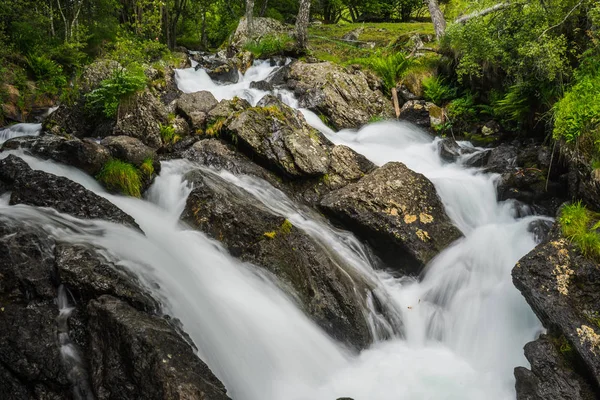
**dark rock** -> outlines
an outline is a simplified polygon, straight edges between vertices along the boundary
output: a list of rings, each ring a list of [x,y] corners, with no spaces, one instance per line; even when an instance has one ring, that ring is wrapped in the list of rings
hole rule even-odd
[[[593,389],[584,378],[576,373],[572,364],[562,353],[550,337],[543,335],[538,339],[525,345],[525,354],[531,365],[531,370],[521,367],[515,368],[516,387],[517,400],[561,400],[574,399],[589,400],[598,399]]]
[[[34,171],[23,161],[17,157],[11,155],[0,161],[0,179],[12,189],[10,204],[25,204],[40,207],[50,207],[59,212],[67,213],[79,218],[88,219],[102,219],[134,227],[138,226],[132,218],[107,200],[86,189],[81,185],[66,178],[39,171]]]
[[[399,119],[413,123],[418,126],[426,129],[431,128],[442,123],[444,119],[442,109],[434,104],[421,100],[408,100],[402,107],[400,111]]]
[[[83,96],[70,106],[60,105],[59,108],[44,120],[42,126],[42,131],[50,133],[57,136],[74,137],[78,138],[89,137],[103,137],[110,133],[114,127],[114,121],[101,119],[90,115],[84,108],[85,101]]]
[[[227,59],[221,59],[210,56],[211,57],[202,57],[198,59],[198,63],[195,68],[197,70],[202,69],[206,71],[206,72],[213,81],[224,83],[237,83],[239,79],[238,69],[234,64],[234,63]]]
[[[464,165],[468,167],[478,168],[482,168],[486,166],[489,161],[489,158],[491,154],[491,150],[477,150],[472,153],[469,157],[464,159]]]
[[[60,136],[52,135],[42,135],[38,137],[20,137],[12,139],[4,143],[4,150],[16,149],[21,148],[35,156],[44,159],[50,159],[65,164],[73,166],[84,171],[93,176],[100,172],[103,166],[110,158],[110,152],[102,145],[91,139],[85,139],[81,140],[76,138],[68,139]]]
[[[118,136],[124,135],[140,139],[144,144],[156,149],[162,146],[162,140],[160,134],[161,125],[167,124],[167,112],[165,106],[147,90],[146,91],[136,94],[126,106],[121,108],[115,127],[111,135]]]
[[[301,107],[309,108],[313,111],[326,117],[336,129],[351,128],[356,128],[368,123],[371,118],[376,115],[380,116],[393,115],[391,103],[381,91],[380,81],[371,78],[369,74],[357,69],[347,69],[329,62],[313,63],[306,63],[298,61],[293,63],[288,67],[284,67],[269,80],[275,85],[285,79],[289,88],[293,90],[299,101]]]
[[[272,83],[262,80],[264,81],[254,81],[250,83],[250,88],[251,88],[264,91],[270,91],[274,90],[274,87]]]
[[[292,288],[300,307],[330,335],[354,348],[365,348],[371,340],[368,326],[360,310],[369,289],[363,280],[345,266],[342,260],[332,259],[323,247],[283,218],[273,214],[250,194],[214,175],[198,171],[188,175],[187,179],[193,183],[193,190],[189,196],[182,220],[222,242],[234,256],[263,268],[277,276],[288,288]]]
[[[399,98],[403,100],[403,103],[406,102],[414,100],[419,100],[419,96],[416,95],[411,92],[405,85],[402,85],[397,88],[397,91]]]
[[[445,138],[438,142],[438,148],[440,153],[440,157],[445,161],[450,163],[455,162],[463,155],[468,154],[472,154],[476,152],[476,149],[460,146],[453,138]]]
[[[367,175],[358,181],[326,195],[320,203],[320,207],[335,220],[354,232],[369,243],[389,266],[411,273],[417,273],[427,262],[461,235],[448,218],[432,183],[422,175],[409,170],[403,163],[391,162]]]
[[[583,256],[576,245],[560,235],[559,227],[555,227],[546,242],[539,245],[517,263],[512,272],[513,281],[550,334],[555,337],[563,337],[569,351],[577,361],[577,373],[588,378],[595,388],[600,387],[600,329],[597,324],[600,307],[600,270],[596,262]],[[535,369],[539,368],[532,359],[533,372],[544,382],[537,384],[554,386],[560,384],[560,380],[551,383],[553,379],[559,379],[560,372],[547,376],[540,376]],[[539,362],[543,364],[550,362],[544,357]]]
[[[102,296],[88,303],[90,347],[91,351],[91,370],[92,382],[99,400],[112,398],[117,392],[120,398],[167,399],[227,399],[225,388],[202,361],[196,357],[191,346],[184,341],[170,324],[164,319],[139,312],[124,302],[110,296]]]
[[[145,160],[149,159],[154,160],[156,157],[156,151],[142,143],[142,141],[133,137],[125,136],[109,136],[101,141],[101,144],[109,150],[112,157],[125,161],[139,167]]]
[[[486,167],[486,170],[490,172],[494,172],[502,174],[516,167],[517,155],[518,151],[516,147],[512,145],[505,144],[501,144],[501,145],[491,150]]]
[[[218,103],[212,93],[205,91],[199,91],[199,92],[183,94],[177,101],[176,106],[177,112],[181,114],[188,122],[191,128],[194,130],[204,129],[207,115],[212,109],[216,107]]]

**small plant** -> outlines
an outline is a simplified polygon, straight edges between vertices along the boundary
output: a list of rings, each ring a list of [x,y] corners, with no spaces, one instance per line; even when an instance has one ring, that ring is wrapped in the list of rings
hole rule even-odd
[[[262,235],[265,237],[269,239],[274,239],[276,237],[277,233],[274,231],[269,231],[271,232],[266,232]]]
[[[135,197],[141,197],[141,182],[139,172],[134,165],[115,159],[111,159],[103,167],[101,171],[96,178],[110,191],[119,192],[123,194]]]
[[[441,106],[446,101],[450,100],[456,96],[456,90],[446,84],[443,79],[437,76],[431,76],[423,79],[423,94],[425,99],[432,102],[437,105]]]
[[[166,144],[174,142],[174,140],[176,136],[174,127],[170,125],[165,125],[161,124],[160,127],[160,135],[164,143]]]
[[[126,99],[145,88],[146,84],[146,78],[141,68],[132,68],[128,69],[120,68],[115,70],[111,78],[106,79],[101,82],[98,88],[85,95],[87,109],[93,112],[99,112],[109,119],[117,116],[121,102]]]
[[[293,226],[291,222],[290,221],[286,219],[282,224],[280,230],[282,234],[287,234],[291,233],[291,230]]]
[[[280,55],[287,49],[289,49],[294,41],[289,35],[267,35],[258,40],[248,42],[244,45],[243,49],[252,53],[257,58],[267,58],[276,55]]]
[[[208,126],[205,132],[207,136],[213,136],[218,137],[220,134],[222,129],[223,129],[226,119],[227,118],[218,118],[212,123]]]
[[[154,171],[153,159],[149,157],[142,162],[142,163],[139,168],[140,172],[145,176],[149,178],[153,175],[155,170]]]
[[[38,85],[46,92],[56,94],[60,88],[62,88],[67,85],[67,80],[64,74],[61,66],[54,61],[43,55],[39,56],[31,54],[26,58],[27,64],[38,82]]]
[[[563,207],[559,221],[563,235],[575,243],[585,256],[600,260],[600,235],[598,231],[600,227],[600,215],[589,210],[579,202]]]
[[[368,123],[373,123],[385,121],[386,119],[385,117],[378,115],[374,115],[370,117]]]
[[[411,65],[412,61],[399,51],[386,56],[379,54],[375,54],[370,57],[351,60],[349,63],[360,64],[370,69],[380,77],[386,90],[389,91],[396,86],[397,82]]]

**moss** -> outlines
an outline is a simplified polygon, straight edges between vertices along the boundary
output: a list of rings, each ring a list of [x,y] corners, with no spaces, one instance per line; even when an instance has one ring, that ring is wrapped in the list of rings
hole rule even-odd
[[[140,172],[145,176],[149,178],[150,177],[154,174],[154,172],[153,159],[149,157],[145,159],[139,168]]]
[[[226,120],[227,119],[223,117],[219,117],[214,121],[207,126],[205,133],[206,135],[211,136],[218,137],[220,134],[224,126]]]
[[[269,239],[274,239],[276,237],[277,233],[274,231],[269,231],[271,232],[266,232],[262,235],[265,237]]]
[[[600,228],[600,215],[589,210],[579,202],[563,207],[559,220],[560,225],[563,235],[576,244],[584,256],[600,260],[600,235],[597,230]]]
[[[112,191],[135,197],[141,197],[141,186],[140,173],[133,165],[116,159],[111,159],[103,167],[101,171],[96,177],[109,191]]]
[[[282,224],[280,228],[280,232],[283,234],[288,234],[290,233],[293,226],[291,222],[290,221],[286,219]]]

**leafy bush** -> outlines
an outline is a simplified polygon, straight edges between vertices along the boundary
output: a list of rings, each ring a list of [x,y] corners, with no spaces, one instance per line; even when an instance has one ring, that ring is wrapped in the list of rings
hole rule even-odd
[[[467,122],[473,121],[477,119],[477,109],[475,103],[474,96],[470,94],[465,95],[465,96],[452,100],[448,106],[447,113],[449,118],[453,120],[459,120]]]
[[[383,55],[379,53],[376,53],[369,57],[354,59],[347,62],[350,64],[360,64],[370,69],[380,77],[386,90],[389,91],[394,87],[405,72],[412,64],[412,60],[408,58],[402,53],[397,52],[387,55]]]
[[[56,88],[60,88],[65,86],[67,82],[66,78],[63,73],[62,67],[54,61],[43,55],[35,55],[31,54],[26,58],[27,64],[37,80],[39,81],[48,83]]]
[[[243,49],[249,51],[257,58],[264,58],[276,55],[279,55],[290,48],[294,42],[294,39],[287,35],[267,35],[257,41],[255,40],[250,41],[244,45]]]
[[[146,86],[146,78],[143,72],[140,68],[133,68],[127,69],[119,68],[114,72],[112,77],[102,81],[98,88],[85,95],[86,101],[86,107],[93,112],[98,112],[109,118],[116,117],[121,101],[141,90]]]
[[[122,31],[117,34],[116,40],[107,46],[107,51],[106,58],[112,59],[117,61],[122,65],[127,67],[131,64],[148,63],[161,59],[169,54],[167,46],[157,41],[145,40],[135,36],[125,31]]]
[[[103,167],[101,171],[96,177],[109,191],[113,191],[135,197],[141,197],[141,183],[139,171],[131,164],[118,160],[114,159],[108,161]]]
[[[494,110],[494,114],[506,121],[517,122],[523,121],[530,111],[530,101],[529,88],[525,83],[520,83],[509,87],[506,93],[491,103]]]
[[[437,76],[432,76],[424,79],[422,83],[423,85],[423,90],[424,98],[440,106],[442,105],[442,103],[455,97],[456,95],[456,90],[445,83],[443,79]]]
[[[173,142],[176,136],[174,127],[170,125],[162,125],[161,123],[160,130],[160,135],[162,139],[165,144]]]
[[[600,235],[598,231],[600,227],[600,215],[589,210],[579,202],[565,206],[562,210],[559,221],[563,235],[574,242],[585,256],[591,257],[600,260]]]

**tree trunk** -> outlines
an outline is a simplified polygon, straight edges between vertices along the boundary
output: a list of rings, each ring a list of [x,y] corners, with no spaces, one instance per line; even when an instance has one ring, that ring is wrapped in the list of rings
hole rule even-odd
[[[264,0],[263,2],[259,16],[263,18],[266,13],[268,5],[268,0]]]
[[[437,0],[428,0],[428,6],[432,21],[434,25],[434,29],[438,40],[444,35],[446,27],[446,22],[442,12],[441,11]]]
[[[246,12],[245,17],[246,15],[247,28],[246,33],[248,37],[251,37],[253,30],[253,17],[254,5],[255,1],[253,0],[246,0]]]
[[[308,28],[310,12],[311,0],[300,0],[298,13],[296,21],[296,26],[298,47],[301,51],[305,50],[307,46],[308,42]]]
[[[208,49],[208,41],[206,33],[206,20],[207,8],[205,5],[202,11],[202,18],[201,39],[201,44],[204,50]]]

